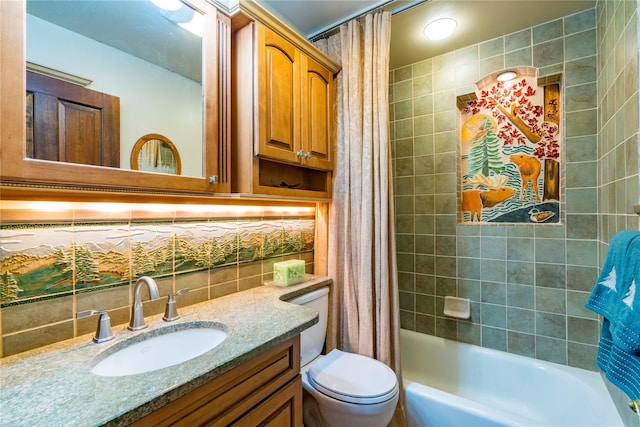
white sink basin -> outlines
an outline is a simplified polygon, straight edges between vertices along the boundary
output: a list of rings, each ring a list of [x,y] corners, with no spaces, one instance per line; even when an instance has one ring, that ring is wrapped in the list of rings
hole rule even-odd
[[[140,335],[113,347],[114,352],[100,360],[92,370],[94,375],[111,377],[132,375],[157,370],[187,361],[203,354],[221,344],[228,335],[223,326],[208,322],[206,323],[199,323],[176,325],[179,329],[175,327],[168,327],[146,333],[140,342]]]

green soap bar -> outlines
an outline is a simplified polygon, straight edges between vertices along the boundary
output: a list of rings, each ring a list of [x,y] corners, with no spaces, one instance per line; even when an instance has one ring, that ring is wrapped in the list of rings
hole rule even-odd
[[[302,260],[291,260],[280,262],[274,264],[273,278],[275,284],[287,286],[304,281],[305,275],[305,262]]]

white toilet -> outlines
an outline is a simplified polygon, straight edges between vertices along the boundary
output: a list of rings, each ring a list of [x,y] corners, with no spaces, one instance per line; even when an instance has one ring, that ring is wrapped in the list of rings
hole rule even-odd
[[[289,302],[313,308],[319,312],[319,322],[301,333],[301,371],[303,387],[305,391],[304,412],[304,423],[306,427],[324,426],[333,427],[386,427],[393,416],[399,397],[399,388],[397,378],[393,370],[383,363],[371,358],[334,349],[325,356],[321,355],[326,335],[326,328],[328,313],[328,296],[329,288],[325,287],[308,293],[288,301]],[[321,418],[311,410],[310,406],[316,406]]]

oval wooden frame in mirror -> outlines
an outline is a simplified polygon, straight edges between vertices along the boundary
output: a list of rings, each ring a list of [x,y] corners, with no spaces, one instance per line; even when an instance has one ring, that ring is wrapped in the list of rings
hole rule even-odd
[[[181,175],[181,161],[179,153],[175,145],[166,137],[162,135],[152,133],[139,138],[132,149],[130,163],[133,170]]]

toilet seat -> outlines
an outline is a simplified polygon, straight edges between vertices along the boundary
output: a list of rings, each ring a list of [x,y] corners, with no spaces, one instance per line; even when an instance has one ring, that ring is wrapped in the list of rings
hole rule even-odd
[[[344,352],[336,349],[310,365],[307,371],[309,382],[316,390],[325,395],[341,401],[357,404],[374,404],[384,402],[394,397],[398,392],[398,384],[396,375],[388,366],[381,362],[364,356]]]

